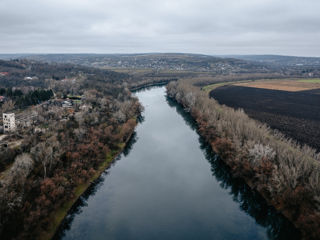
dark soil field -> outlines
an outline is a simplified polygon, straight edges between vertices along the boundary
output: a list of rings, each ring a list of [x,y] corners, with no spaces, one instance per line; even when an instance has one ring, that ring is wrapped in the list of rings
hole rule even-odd
[[[219,87],[210,92],[210,97],[214,98],[220,103],[235,108],[242,108],[250,117],[267,124],[272,128],[278,130],[302,144],[306,144],[320,151],[320,90],[318,89],[304,91],[294,92],[247,87],[229,85],[225,86]]]

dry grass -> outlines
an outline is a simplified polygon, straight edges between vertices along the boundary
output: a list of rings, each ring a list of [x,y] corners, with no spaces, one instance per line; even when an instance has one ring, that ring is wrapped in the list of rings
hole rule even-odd
[[[246,81],[236,81],[238,82],[234,81],[236,82],[228,82],[218,83],[212,84],[202,87],[202,91],[203,89],[204,91],[209,93],[210,92],[215,89],[222,86],[229,85],[235,85],[243,83],[247,83],[250,84],[250,82]]]
[[[261,88],[275,90],[279,90],[293,92],[309,90],[316,89],[320,88],[320,81],[317,80],[319,79],[301,79],[297,80],[269,80],[253,81],[242,83],[236,83],[232,85],[257,88]]]
[[[315,83],[319,83],[320,85],[320,79],[302,79],[298,81],[300,82]]]

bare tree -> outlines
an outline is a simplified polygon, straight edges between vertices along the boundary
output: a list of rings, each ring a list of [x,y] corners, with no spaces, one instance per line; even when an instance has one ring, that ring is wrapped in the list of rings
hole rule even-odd
[[[2,108],[2,111],[3,113],[13,110],[15,106],[15,103],[11,100],[6,101],[4,104],[3,104],[1,108]]]

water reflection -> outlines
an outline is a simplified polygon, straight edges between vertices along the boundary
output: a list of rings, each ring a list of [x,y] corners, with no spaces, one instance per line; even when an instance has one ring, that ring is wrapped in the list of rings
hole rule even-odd
[[[123,151],[124,156],[130,155],[129,154],[132,149],[134,145],[137,141],[138,139],[137,134],[138,133],[134,132],[131,137],[129,141],[127,143]]]
[[[81,196],[72,207],[69,211],[67,215],[62,222],[53,238],[51,239],[55,240],[60,239],[64,236],[66,231],[71,229],[70,228],[75,216],[81,213],[83,208],[83,207],[87,206],[87,201],[89,197],[94,196],[97,191],[102,183],[103,183],[105,179],[105,175],[107,175],[107,172],[103,174],[90,185],[89,187]]]
[[[274,207],[268,205],[267,203],[257,191],[253,191],[242,179],[233,177],[228,166],[213,152],[211,147],[207,144],[203,138],[199,136],[200,146],[211,166],[212,175],[216,178],[222,188],[230,190],[230,194],[235,202],[239,203],[240,209],[242,210],[255,219],[256,223],[266,228],[267,232],[268,238],[272,240],[299,239],[301,238],[300,232],[282,215],[276,211]],[[182,116],[186,124],[191,128],[195,130],[197,129],[196,123],[193,119],[190,114],[186,113],[182,106],[175,101],[167,97],[167,102],[171,107],[175,108],[177,113]]]
[[[228,168],[211,150],[207,144],[195,133],[196,126],[190,115],[185,113],[181,107],[169,99],[165,99],[165,93],[164,88],[158,88],[148,91],[140,91],[139,98],[145,107],[143,124],[139,124],[123,155],[111,171],[106,171],[81,198],[65,220],[55,239],[136,239],[221,239],[225,240],[256,239],[296,239],[300,237],[295,229],[280,215],[273,208],[268,206],[258,194],[250,189],[242,180],[232,177]]]
[[[56,240],[61,239],[64,237],[66,232],[71,229],[71,225],[75,217],[81,213],[83,209],[83,207],[87,207],[87,202],[89,198],[94,196],[104,182],[106,177],[107,177],[109,168],[108,170],[107,168],[102,175],[94,181],[92,183],[89,187],[81,196],[72,207],[69,211],[67,215],[62,222],[52,240]],[[138,140],[136,132],[134,132],[127,143],[123,151],[124,156],[130,155],[129,154],[131,150],[132,150],[133,146],[137,141]],[[117,161],[121,159],[121,156],[119,155],[112,164],[112,165],[116,163]],[[144,121],[144,118],[140,115],[139,120],[140,123]]]

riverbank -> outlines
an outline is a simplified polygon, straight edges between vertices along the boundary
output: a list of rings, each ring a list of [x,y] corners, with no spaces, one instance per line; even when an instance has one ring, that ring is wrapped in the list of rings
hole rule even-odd
[[[256,190],[272,205],[280,212],[288,218],[302,233],[304,239],[317,239],[320,233],[320,214],[317,210],[319,195],[319,156],[311,149],[307,147],[301,147],[286,138],[280,134],[276,135],[264,125],[258,123],[249,118],[241,111],[236,111],[230,108],[220,105],[215,101],[209,98],[206,93],[195,87],[184,83],[179,82],[168,85],[168,95],[182,105],[191,115],[197,123],[199,134],[205,138],[215,152],[219,154],[225,163],[230,167],[233,174],[242,178],[246,181],[251,188]]]
[[[134,132],[138,122],[137,118],[134,118],[135,122],[136,122],[135,126],[132,130],[125,142],[118,144],[119,150],[117,151],[112,151],[106,155],[106,159],[99,167],[95,174],[91,177],[85,182],[77,186],[74,190],[74,196],[70,200],[65,203],[54,213],[50,216],[51,222],[47,230],[40,230],[36,231],[36,236],[39,236],[38,240],[45,240],[53,238],[62,222],[67,215],[70,210],[75,205],[78,200],[87,190],[91,186],[94,181],[98,179],[105,170],[109,168],[114,161],[123,151],[127,144],[131,138]],[[172,80],[166,80],[152,83],[148,84],[143,84],[130,88],[130,91],[133,92],[137,91],[151,87],[158,86],[163,86],[167,84],[171,81],[176,81],[176,79]]]
[[[86,181],[86,182],[79,185],[74,189],[74,196],[69,201],[65,203],[54,213],[49,218],[53,220],[46,231],[40,231],[35,235],[39,236],[38,240],[47,240],[53,238],[60,225],[70,210],[76,203],[83,193],[84,194],[94,181],[98,179],[104,171],[110,167],[115,160],[123,151],[125,147],[130,140],[136,128],[133,128],[131,132],[126,141],[118,145],[120,150],[108,153],[104,161],[99,167],[95,174]],[[137,120],[136,123],[137,126]]]

